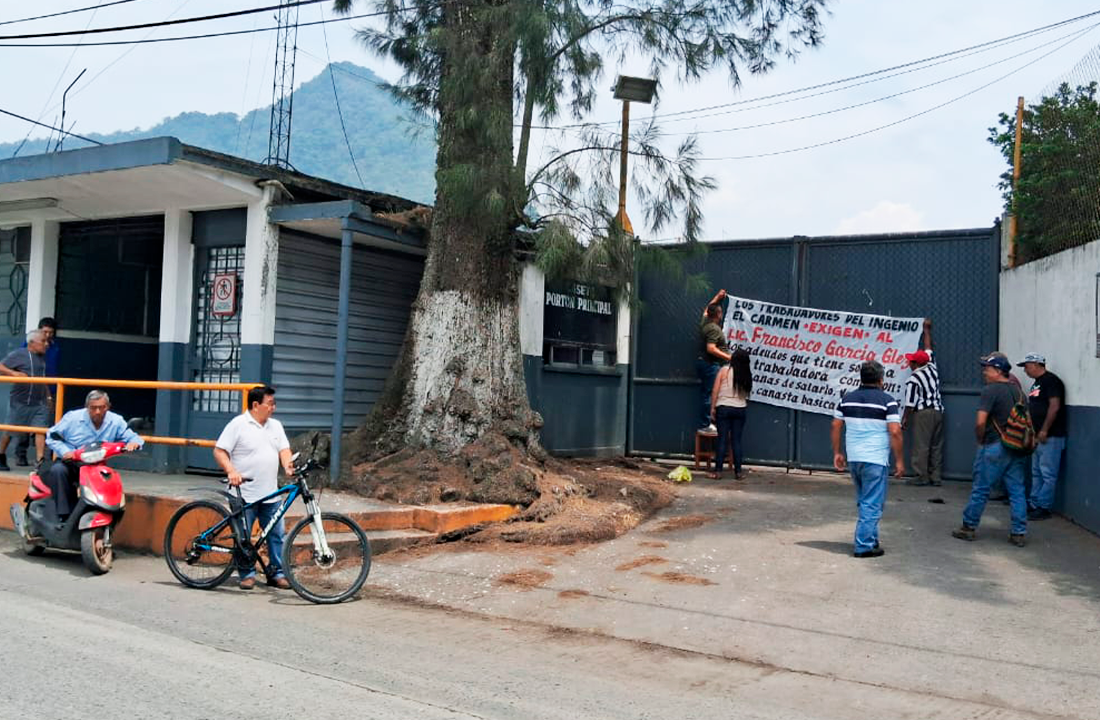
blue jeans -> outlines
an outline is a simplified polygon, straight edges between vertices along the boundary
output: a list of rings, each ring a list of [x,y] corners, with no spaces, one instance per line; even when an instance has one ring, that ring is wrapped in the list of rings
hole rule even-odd
[[[272,573],[271,578],[283,577],[282,556],[286,531],[282,518],[272,528],[267,540],[269,563]],[[277,502],[264,503],[245,509],[244,516],[246,526],[250,532],[254,524],[258,519],[261,532],[276,514],[281,504]],[[238,565],[238,574],[242,580],[255,575],[255,566]]]
[[[1003,481],[1010,500],[1011,516],[1011,534],[1026,535],[1027,525],[1027,507],[1024,488],[1024,475],[1025,457],[1009,451],[999,441],[979,446],[976,453],[973,468],[973,480],[971,497],[963,513],[963,524],[973,529],[978,527],[993,484],[999,480]]]
[[[1066,437],[1048,437],[1047,442],[1038,444],[1032,457],[1031,465],[1032,471],[1032,487],[1029,503],[1032,507],[1050,510],[1053,504],[1060,468],[1062,456],[1066,442]]]
[[[717,432],[715,473],[721,473],[728,450],[732,445],[733,462],[735,473],[740,475],[742,468],[743,453],[742,436],[746,418],[746,408],[736,408],[731,406],[719,405],[716,409],[716,421]]]
[[[858,515],[854,538],[854,552],[858,553],[872,550],[879,541],[879,522],[882,515],[888,481],[889,468],[883,465],[861,462],[850,462],[849,469],[855,486]]]
[[[711,424],[710,412],[711,406],[711,400],[714,383],[720,368],[720,364],[708,362],[700,357],[696,359],[696,371],[701,383],[701,402],[697,427],[704,428]]]

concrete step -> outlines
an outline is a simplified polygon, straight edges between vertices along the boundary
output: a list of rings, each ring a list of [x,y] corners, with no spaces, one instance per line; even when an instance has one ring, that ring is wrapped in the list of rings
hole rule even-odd
[[[505,520],[513,515],[517,509],[507,505],[445,504],[422,506],[408,506],[382,502],[327,490],[320,499],[321,511],[337,511],[349,516],[366,531],[372,542],[372,550],[379,554],[399,547],[431,541],[438,535],[476,525]],[[127,481],[125,515],[114,536],[114,543],[123,548],[160,554],[167,523],[178,508],[191,500],[206,496],[189,493],[188,489],[201,483],[204,479],[185,476],[165,476],[152,480],[139,476]],[[12,503],[21,503],[26,493],[27,477],[22,473],[0,473],[0,509]],[[305,514],[299,501],[288,513],[286,523],[288,532]],[[0,529],[13,529],[9,513],[0,511]]]
[[[378,555],[398,549],[418,545],[432,543],[438,538],[438,534],[419,530],[383,530],[383,531],[366,531],[370,544],[372,555]],[[353,533],[343,532],[331,532],[326,534],[326,538],[330,546],[339,552],[342,547],[354,545],[358,541]],[[297,537],[293,547],[295,552],[309,552],[312,548],[312,541],[310,535],[303,533]]]

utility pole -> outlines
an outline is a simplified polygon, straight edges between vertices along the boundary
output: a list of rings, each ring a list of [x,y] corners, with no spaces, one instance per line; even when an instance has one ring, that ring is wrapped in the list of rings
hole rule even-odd
[[[289,161],[296,52],[296,42],[298,27],[299,6],[291,0],[282,0],[277,15],[278,34],[276,41],[275,63],[270,124],[269,147],[265,163],[287,169],[293,169]]]
[[[1022,154],[1022,129],[1025,98],[1019,95],[1017,106],[1015,128],[1015,134],[1013,168],[1013,198],[1011,211],[1008,220],[1008,264],[1009,268],[1015,267],[1017,254],[1016,250],[1017,228],[1016,205],[1016,193],[1021,172]]]

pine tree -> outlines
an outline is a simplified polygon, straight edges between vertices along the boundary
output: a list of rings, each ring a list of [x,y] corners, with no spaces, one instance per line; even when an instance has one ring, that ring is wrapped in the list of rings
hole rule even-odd
[[[535,117],[546,123],[565,118],[584,122],[604,84],[604,73],[630,56],[647,58],[651,77],[690,82],[720,68],[736,87],[743,72],[760,73],[822,39],[822,14],[827,0],[495,0],[384,0],[373,4],[382,14],[380,28],[358,32],[367,48],[398,63],[405,75],[390,88],[436,124],[437,140],[436,198],[430,224],[429,254],[402,355],[372,416],[352,441],[357,459],[411,447],[453,452],[493,431],[538,455],[539,416],[530,409],[524,384],[518,322],[518,245],[535,239],[544,268],[602,273],[620,281],[632,273],[632,244],[614,221],[619,143],[616,128],[585,127],[579,145],[566,146],[549,162],[532,168],[528,156]],[[631,138],[633,190],[643,203],[646,229],[653,233],[682,218],[681,235],[689,242],[697,241],[701,225],[700,199],[715,183],[697,174],[697,143],[689,138],[670,157],[659,151],[660,129],[650,124]],[[334,0],[336,12],[350,13],[355,0]]]

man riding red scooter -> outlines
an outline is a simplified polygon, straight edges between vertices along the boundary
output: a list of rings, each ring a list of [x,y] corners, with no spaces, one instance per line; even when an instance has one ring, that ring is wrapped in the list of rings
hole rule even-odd
[[[27,552],[38,555],[47,547],[81,550],[86,564],[93,573],[102,574],[110,568],[112,556],[110,533],[121,517],[124,503],[121,480],[117,472],[104,464],[106,458],[142,447],[143,441],[118,414],[109,412],[110,402],[106,393],[94,389],[87,395],[84,409],[70,411],[47,432],[47,443],[59,459],[41,477],[36,473],[31,474],[26,508],[14,504],[11,509],[14,523],[22,535]]]

